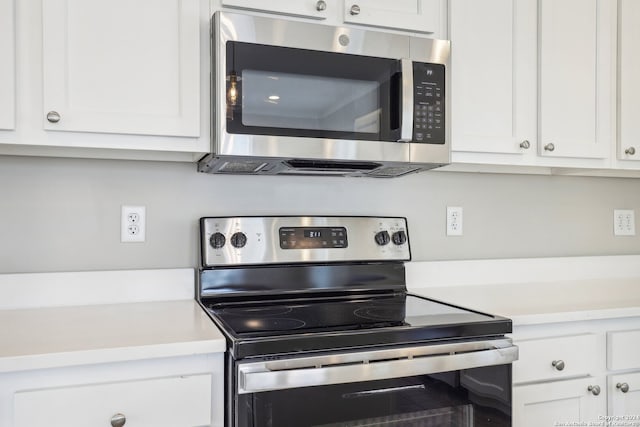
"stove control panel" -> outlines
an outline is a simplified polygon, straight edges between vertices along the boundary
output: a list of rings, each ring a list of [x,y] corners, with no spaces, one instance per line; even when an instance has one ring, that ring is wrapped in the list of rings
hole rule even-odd
[[[407,261],[411,259],[406,219],[399,217],[341,217],[301,216],[275,216],[271,217],[209,217],[200,219],[202,267],[206,268],[226,265],[243,265],[377,261]]]

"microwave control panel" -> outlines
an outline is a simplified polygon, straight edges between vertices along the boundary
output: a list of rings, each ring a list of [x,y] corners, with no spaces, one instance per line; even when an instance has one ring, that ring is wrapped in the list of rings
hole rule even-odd
[[[412,141],[420,143],[441,144],[445,144],[445,66],[441,64],[422,63],[414,62],[413,67],[414,95],[414,119],[413,136]]]

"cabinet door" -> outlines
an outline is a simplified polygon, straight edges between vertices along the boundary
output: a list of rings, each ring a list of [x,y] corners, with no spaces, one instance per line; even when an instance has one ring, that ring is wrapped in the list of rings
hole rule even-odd
[[[330,0],[300,0],[296,1],[284,0],[271,0],[267,2],[263,0],[221,0],[222,6],[226,7],[267,12],[286,15],[303,17],[321,20],[326,19],[328,8],[335,7],[335,4]]]
[[[450,0],[450,36],[452,44],[451,69],[452,151],[503,153],[523,155],[529,152],[535,152],[537,103],[536,80],[536,4],[529,0]]]
[[[0,62],[0,129],[13,129],[15,125],[15,64],[14,9],[14,0],[0,0],[0,58],[3,58]]]
[[[98,0],[47,0],[42,3],[43,11],[44,129],[56,130],[198,137],[199,133],[200,84],[199,33],[199,2],[192,0],[115,0],[107,2]]]
[[[186,427],[211,425],[211,375],[197,375],[181,377],[155,379],[117,383],[68,387],[20,392],[15,394],[15,427],[48,427],[55,426],[74,427],[107,426],[112,418],[120,413],[124,417],[126,425],[165,427],[182,426]]]
[[[636,417],[620,420],[626,421],[631,425],[636,425],[640,424],[640,373],[623,374],[610,376],[608,389],[609,399],[609,415],[616,416],[621,416]]]
[[[552,427],[564,423],[572,423],[597,421],[598,417],[606,414],[605,382],[603,378],[582,378],[584,379],[569,380],[530,385],[516,386],[513,390],[513,425],[517,427]],[[589,387],[599,386],[601,392],[595,396]]]
[[[540,114],[539,153],[544,156],[588,158],[606,158],[613,138],[611,118],[614,105],[612,99],[613,76],[611,69],[615,62],[614,45],[615,14],[611,8],[615,3],[607,0],[539,0],[539,78]]]
[[[344,22],[349,23],[366,25],[433,34],[436,37],[442,38],[442,23],[445,12],[445,6],[441,0],[344,0]]]
[[[640,116],[640,82],[637,77],[640,73],[640,27],[638,23],[640,19],[640,3],[636,0],[619,0],[618,19],[619,24],[618,31],[618,89],[617,93],[619,101],[618,159],[633,160],[640,160]]]

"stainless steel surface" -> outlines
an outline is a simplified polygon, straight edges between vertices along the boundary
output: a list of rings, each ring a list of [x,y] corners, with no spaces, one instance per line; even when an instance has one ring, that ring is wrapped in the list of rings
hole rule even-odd
[[[597,385],[590,385],[587,390],[591,392],[594,396],[598,396],[600,394],[601,390],[601,388]]]
[[[528,140],[524,140],[519,144],[520,148],[527,149],[531,148],[530,147],[530,142]]]
[[[113,415],[111,419],[111,426],[114,427],[120,427],[124,426],[126,422],[126,418],[124,414],[119,413],[114,415]]]
[[[518,348],[512,344],[511,339],[505,339],[459,343],[340,354],[270,361],[242,363],[238,367],[238,394],[303,387],[368,381],[454,371],[477,367],[508,364],[518,359]]]
[[[359,6],[354,4],[354,5],[351,6],[350,11],[349,11],[351,15],[355,16],[360,14],[360,8]]]
[[[410,248],[408,240],[400,245],[391,243],[381,246],[376,241],[376,234],[384,230],[390,235],[400,231],[407,232],[406,218],[392,217],[321,217],[307,216],[301,217],[218,217],[205,219],[202,234],[203,266],[271,264],[280,263],[364,261],[403,261],[410,260]],[[326,249],[281,249],[279,245],[279,231],[280,227],[346,227],[348,247],[344,248]],[[236,247],[231,244],[232,236],[243,232],[242,247]]]
[[[55,111],[52,111],[48,112],[46,117],[48,121],[52,123],[56,123],[60,121],[61,117],[59,113]]]
[[[545,145],[544,148],[545,151],[553,152],[555,149],[555,147],[553,143],[549,143]]]
[[[232,134],[227,132],[226,121],[226,80],[219,77],[212,81],[214,121],[212,128],[212,152],[199,162],[198,171],[213,173],[225,173],[224,166],[231,164],[236,166],[228,169],[232,173],[278,174],[295,173],[316,175],[330,173],[329,169],[311,171],[291,169],[283,160],[290,159],[308,159],[337,162],[367,162],[382,166],[372,171],[354,169],[332,172],[337,175],[390,177],[437,167],[450,163],[449,130],[446,131],[445,144],[407,143],[260,135]],[[414,61],[443,64],[448,64],[451,42],[341,26],[337,27],[310,23],[223,12],[217,12],[213,19],[212,55],[214,61],[212,75],[226,76],[226,43],[230,40],[304,49],[397,59],[404,58]],[[445,118],[449,118],[448,87],[448,70],[445,82]],[[352,41],[345,46],[338,41],[346,37]]]
[[[625,150],[625,154],[630,155],[635,155],[636,151],[634,147],[630,147]]]
[[[616,388],[620,390],[622,393],[626,393],[629,391],[629,387],[628,383],[617,383],[616,386]]]
[[[316,4],[316,10],[319,11],[325,11],[327,6],[325,1],[323,0],[319,0]]]
[[[400,141],[409,142],[412,140],[413,129],[414,107],[413,63],[410,59],[404,58],[401,60],[402,82],[402,111],[401,134]]]
[[[552,362],[552,366],[555,367],[556,370],[561,371],[565,368],[565,362],[562,360],[555,360],[553,361]]]

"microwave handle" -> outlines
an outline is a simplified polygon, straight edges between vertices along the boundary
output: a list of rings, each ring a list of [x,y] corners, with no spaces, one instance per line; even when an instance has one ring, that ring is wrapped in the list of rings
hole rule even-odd
[[[399,142],[411,142],[413,134],[414,102],[413,64],[413,61],[409,59],[404,58],[401,59],[402,85],[402,108],[401,131]]]

